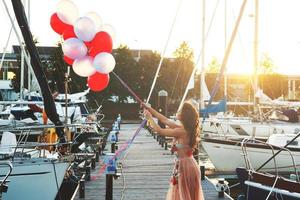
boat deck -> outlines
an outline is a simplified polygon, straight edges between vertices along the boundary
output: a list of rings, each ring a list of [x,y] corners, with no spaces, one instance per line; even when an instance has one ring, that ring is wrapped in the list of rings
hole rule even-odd
[[[142,129],[140,134],[135,139],[133,143],[125,154],[125,158],[122,162],[123,169],[122,170],[122,174],[118,179],[113,181],[113,199],[120,200],[120,199],[137,200],[143,199],[144,200],[163,200],[166,196],[173,167],[174,161],[174,157],[169,150],[164,150],[147,130]],[[76,193],[75,199],[97,200],[101,199],[105,199],[105,195],[106,191],[105,186],[106,183],[104,174],[99,175],[99,171],[101,167],[98,162],[96,169],[91,172],[91,176],[97,176],[95,180],[85,182],[85,198],[79,198],[79,192]],[[139,125],[137,124],[122,124],[119,136],[119,146],[133,136]],[[231,199],[226,196],[223,198],[218,198],[218,194],[213,185],[208,179],[202,181],[202,185],[204,192],[205,200],[227,199]]]

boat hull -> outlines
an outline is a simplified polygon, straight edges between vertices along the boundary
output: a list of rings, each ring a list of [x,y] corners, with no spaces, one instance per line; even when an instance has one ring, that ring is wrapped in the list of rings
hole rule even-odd
[[[245,199],[265,200],[269,196],[268,200],[275,200],[279,199],[290,200],[299,200],[300,196],[299,190],[300,188],[300,184],[296,182],[285,179],[281,177],[277,177],[269,174],[258,173],[251,171],[247,170],[244,168],[237,168],[236,171],[241,188],[243,192],[247,198]],[[249,173],[251,175],[249,178]]]
[[[275,121],[273,122],[262,122],[264,123],[257,122],[253,122],[248,119],[206,119],[202,126],[202,130],[203,134],[207,134],[230,135],[235,135],[243,137],[262,137],[266,138],[273,134],[279,133],[294,134],[299,127],[299,123],[292,123]]]
[[[22,199],[41,200],[51,200],[55,199],[57,193],[63,180],[66,171],[70,163],[56,161],[48,159],[29,159],[27,160],[17,161],[12,163],[13,169],[11,174],[8,178],[9,182],[7,183],[8,187],[7,193],[3,193],[3,199],[12,200]],[[2,179],[9,169],[5,166],[1,166],[0,169]]]
[[[245,161],[240,141],[232,141],[221,139],[214,139],[204,138],[201,142],[204,149],[207,153],[209,157],[216,169],[216,171],[220,171],[230,173],[235,172],[236,167],[247,167]],[[257,169],[267,160],[273,155],[272,150],[265,145],[261,145],[247,144],[247,151],[249,160],[253,169]],[[286,151],[282,151],[275,159],[277,168],[279,172],[284,173],[292,173],[295,171],[290,154]],[[295,160],[297,170],[300,170],[300,153],[299,149],[291,152]],[[262,169],[265,171],[272,172],[276,172],[274,160],[272,160]],[[275,152],[279,150],[274,150]]]

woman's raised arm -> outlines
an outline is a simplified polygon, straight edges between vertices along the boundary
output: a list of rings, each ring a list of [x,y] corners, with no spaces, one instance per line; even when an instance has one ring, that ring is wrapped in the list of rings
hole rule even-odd
[[[184,131],[179,128],[161,128],[153,119],[150,112],[145,111],[145,116],[148,121],[153,129],[160,135],[162,136],[178,138],[183,136],[185,133]]]
[[[154,109],[148,106],[145,106],[145,110],[146,109],[155,117],[162,123],[166,125],[171,128],[180,128],[181,126],[175,122],[173,121],[172,121]]]

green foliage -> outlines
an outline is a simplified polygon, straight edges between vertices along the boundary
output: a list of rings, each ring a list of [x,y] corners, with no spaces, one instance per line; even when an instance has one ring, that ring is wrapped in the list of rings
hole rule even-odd
[[[114,50],[113,54],[116,61],[116,65],[114,71],[117,75],[127,83],[129,87],[133,89],[135,91],[137,87],[137,79],[138,81],[137,74],[137,64],[129,48],[125,45],[121,45],[116,49]],[[113,95],[119,96],[119,101],[123,102],[126,101],[128,96],[132,96],[130,94],[124,86],[112,75],[111,74],[111,79],[109,85],[107,89],[107,94],[108,96]]]
[[[136,91],[139,96],[143,99],[147,99],[147,98],[149,94],[150,90],[156,71],[161,58],[159,54],[154,52],[152,54],[143,56],[137,63],[137,66],[136,75],[138,79],[137,82],[137,86]],[[158,90],[157,87],[154,87],[154,93],[157,93]],[[156,96],[152,94],[152,97],[151,102],[155,101],[154,100],[153,96]],[[164,62],[162,68],[165,66]]]
[[[273,61],[266,52],[262,56],[260,63],[260,65],[258,71],[261,74],[273,74],[274,72],[275,66]]]
[[[15,57],[17,57],[17,65],[20,67],[12,69],[11,71],[15,74],[11,81],[11,86],[14,90],[14,91],[18,93],[19,91],[20,93],[20,89],[21,85],[20,87],[21,71],[21,55],[19,54]],[[24,87],[27,88],[28,82],[28,76],[25,76],[24,79]],[[28,70],[28,68],[26,62],[24,64],[24,74],[27,74]]]
[[[193,55],[193,50],[191,49],[186,41],[184,41],[180,44],[179,48],[177,48],[173,54],[177,59],[180,59],[191,60],[189,61],[193,60],[194,54]]]
[[[206,72],[209,73],[219,73],[220,71],[221,65],[217,59],[216,57],[213,57],[209,64],[208,64]]]
[[[193,58],[194,57],[193,50],[189,47],[187,42],[183,41],[180,45],[175,51],[174,53],[175,59],[169,61],[165,63],[166,67],[162,66],[161,73],[159,78],[161,83],[160,85],[164,87],[162,89],[166,90],[169,94],[169,98],[174,101],[173,102],[173,103],[178,104],[180,101],[184,93],[188,83],[190,77],[194,67]]]

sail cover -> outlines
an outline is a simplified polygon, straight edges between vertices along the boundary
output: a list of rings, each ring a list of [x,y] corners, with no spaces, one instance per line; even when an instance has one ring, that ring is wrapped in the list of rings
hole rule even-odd
[[[14,12],[23,37],[29,54],[31,59],[31,64],[36,77],[41,89],[43,100],[44,98],[44,108],[47,115],[50,120],[57,126],[56,131],[61,142],[65,142],[64,139],[64,134],[62,124],[57,113],[54,101],[47,82],[48,82],[44,72],[42,69],[42,64],[36,47],[34,43],[32,35],[29,28],[26,16],[22,2],[19,0],[11,0],[13,7]]]
[[[215,113],[222,112],[226,112],[227,104],[226,98],[222,99],[217,105],[210,105],[204,109],[201,109],[200,112],[201,116],[207,118],[209,113]]]

